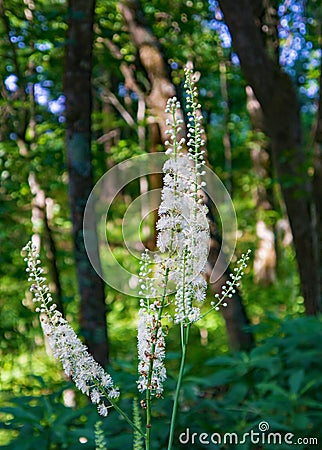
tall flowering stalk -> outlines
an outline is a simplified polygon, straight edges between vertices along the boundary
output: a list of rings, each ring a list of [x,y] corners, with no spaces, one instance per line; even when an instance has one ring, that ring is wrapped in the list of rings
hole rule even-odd
[[[194,76],[191,70],[185,69],[185,85],[187,112],[187,141],[183,138],[179,138],[182,122],[179,112],[182,107],[175,97],[168,100],[166,110],[169,115],[167,120],[169,140],[165,144],[168,158],[163,167],[163,187],[161,195],[161,203],[158,210],[159,218],[156,226],[158,233],[157,240],[158,254],[152,259],[147,251],[142,256],[140,274],[141,294],[138,327],[138,366],[139,378],[137,383],[139,391],[147,393],[143,406],[146,411],[146,450],[150,450],[151,410],[152,396],[161,397],[163,390],[163,384],[166,379],[166,369],[164,365],[166,326],[164,322],[169,319],[180,326],[181,346],[181,359],[172,412],[168,449],[172,449],[181,386],[182,382],[191,325],[206,314],[201,315],[200,307],[206,297],[206,282],[203,276],[207,261],[209,247],[209,227],[207,217],[207,208],[203,203],[203,195],[202,190],[206,184],[202,179],[205,153],[203,135],[204,131],[201,126],[202,118]],[[231,297],[246,265],[248,254],[243,256],[231,278],[223,288],[222,294],[215,297],[208,312],[219,309],[220,305],[227,306],[226,299]],[[174,313],[172,318],[165,308],[174,301]]]
[[[33,296],[33,302],[37,304],[36,312],[40,313],[40,319],[43,331],[46,338],[55,358],[59,359],[67,376],[71,378],[79,390],[88,396],[92,402],[97,405],[98,413],[103,416],[107,416],[109,408],[113,406],[136,431],[136,427],[126,414],[119,408],[116,402],[120,394],[118,387],[114,385],[113,379],[94,359],[89,353],[87,347],[83,345],[70,325],[62,316],[53,302],[49,287],[47,286],[43,268],[35,247],[30,241],[22,250],[26,255],[24,259],[27,265],[28,281],[32,283],[30,289]],[[142,434],[141,429],[137,431]]]
[[[185,197],[188,201],[188,221],[184,231],[184,239],[179,253],[178,276],[176,282],[177,290],[175,298],[176,311],[174,321],[180,324],[181,348],[181,359],[172,413],[169,439],[168,444],[168,450],[172,449],[179,399],[183,376],[189,337],[190,325],[200,319],[200,306],[194,306],[194,303],[202,303],[206,296],[206,283],[202,275],[205,269],[208,254],[209,232],[207,217],[207,207],[203,204],[201,190],[206,184],[201,178],[204,174],[203,167],[205,163],[204,158],[204,142],[202,138],[203,130],[201,124],[202,116],[193,74],[191,70],[185,69],[185,87],[188,122],[187,127],[188,131],[187,136],[187,158],[191,161],[188,179],[186,184],[189,190]]]
[[[138,388],[140,392],[146,391],[147,438],[146,449],[150,449],[151,407],[151,396],[161,396],[163,389],[163,383],[167,377],[164,365],[165,349],[165,334],[163,322],[168,318],[164,311],[166,306],[171,300],[171,287],[174,292],[175,313],[173,319],[174,323],[180,325],[182,355],[172,417],[169,444],[169,448],[172,448],[174,429],[188,341],[190,325],[200,319],[200,305],[205,299],[206,283],[202,275],[206,265],[208,253],[209,233],[207,217],[207,207],[202,203],[200,191],[206,184],[200,180],[203,174],[204,156],[200,108],[192,73],[188,68],[185,72],[186,81],[185,85],[188,114],[188,142],[183,138],[179,139],[182,122],[179,115],[180,104],[175,97],[168,100],[166,111],[169,115],[167,122],[169,139],[166,143],[166,153],[169,157],[163,168],[164,175],[157,227],[158,232],[157,243],[159,252],[153,262],[146,251],[142,257],[140,276],[141,294],[138,328],[138,341],[139,373]]]
[[[171,114],[172,120],[168,119],[172,126],[169,131],[170,139],[166,153],[174,156],[167,161],[173,163],[168,168],[165,164],[164,187],[162,193],[162,200],[159,210],[160,218],[156,226],[159,231],[157,243],[161,253],[152,261],[148,253],[143,254],[140,273],[141,293],[138,329],[138,350],[139,364],[138,369],[139,373],[138,390],[146,393],[145,407],[146,411],[146,449],[150,449],[151,411],[151,396],[159,397],[163,393],[163,383],[166,378],[166,371],[164,366],[165,348],[165,329],[162,323],[164,316],[164,308],[168,299],[168,284],[173,277],[178,246],[180,242],[181,225],[182,219],[179,206],[179,199],[182,198],[181,187],[179,182],[180,158],[178,154],[182,148],[183,140],[179,141],[177,137],[180,131],[181,120],[176,113],[180,106],[175,97],[168,100],[167,111]],[[154,278],[150,279],[152,273]]]

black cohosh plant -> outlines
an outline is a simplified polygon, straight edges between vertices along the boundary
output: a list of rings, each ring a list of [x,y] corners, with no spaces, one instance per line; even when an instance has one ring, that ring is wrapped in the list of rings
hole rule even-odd
[[[180,104],[176,98],[169,98],[165,111],[170,115],[167,121],[169,138],[165,145],[168,158],[163,167],[163,186],[158,214],[159,218],[156,226],[158,231],[157,242],[158,252],[152,255],[146,250],[141,257],[139,278],[140,288],[140,306],[138,314],[138,373],[137,388],[141,395],[140,406],[145,418],[145,424],[142,428],[138,406],[134,404],[133,419],[118,406],[120,392],[109,374],[94,360],[68,323],[57,310],[48,288],[35,247],[29,242],[24,249],[33,300],[37,305],[43,330],[55,357],[60,360],[67,375],[71,377],[77,386],[97,407],[99,414],[106,417],[110,408],[115,408],[134,430],[134,450],[151,449],[153,434],[152,410],[154,401],[165,394],[166,371],[165,362],[167,329],[172,325],[180,328],[181,358],[174,399],[167,446],[168,450],[173,448],[179,399],[185,365],[191,327],[205,315],[221,306],[229,308],[229,299],[238,285],[249,258],[248,253],[243,255],[230,279],[224,287],[221,295],[216,295],[205,313],[200,310],[206,299],[206,283],[204,273],[208,254],[209,232],[206,206],[203,202],[201,192],[204,187],[204,147],[202,121],[193,71],[185,69],[185,85],[187,113],[187,139],[179,138],[182,122],[179,116]],[[101,447],[103,440],[98,428],[96,432]]]

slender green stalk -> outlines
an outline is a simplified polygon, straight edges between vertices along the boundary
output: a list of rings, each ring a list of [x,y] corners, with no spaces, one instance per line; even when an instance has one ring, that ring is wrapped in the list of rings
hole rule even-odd
[[[181,389],[182,382],[184,370],[189,336],[190,324],[180,324],[181,336],[181,345],[182,349],[180,366],[177,383],[173,406],[171,421],[170,431],[168,445],[168,450],[172,450],[175,428],[178,408],[180,391]]]
[[[146,394],[146,427],[145,446],[146,450],[150,450],[151,436],[151,393],[150,389],[147,389]]]
[[[139,427],[137,427],[134,423],[129,417],[117,404],[113,399],[109,398],[108,399],[108,400],[114,408],[125,420],[131,427],[131,428],[137,432],[143,437],[145,438],[146,436]]]
[[[142,428],[141,419],[138,403],[138,399],[134,397],[133,402],[133,421],[136,426],[141,429]],[[142,437],[135,429],[133,439],[133,450],[143,450]]]

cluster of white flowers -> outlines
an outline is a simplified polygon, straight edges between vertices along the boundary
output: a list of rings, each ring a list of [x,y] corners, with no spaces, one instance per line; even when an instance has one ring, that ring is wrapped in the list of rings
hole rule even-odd
[[[138,389],[141,393],[147,389],[154,395],[158,397],[163,393],[163,382],[166,378],[166,370],[164,366],[165,348],[165,334],[161,322],[161,303],[158,299],[158,284],[155,279],[162,279],[161,273],[159,273],[160,278],[152,278],[152,261],[148,251],[145,251],[141,257],[139,279],[141,289],[139,293],[141,295],[138,325],[138,356],[139,360],[138,371],[140,376],[137,382]],[[159,271],[163,271],[162,267],[158,267]],[[153,273],[154,277],[157,274]]]
[[[194,303],[202,303],[206,296],[206,282],[202,275],[206,265],[209,248],[209,229],[207,217],[207,207],[203,204],[200,191],[206,184],[199,179],[205,173],[202,169],[204,162],[204,155],[201,123],[202,119],[192,72],[187,69],[185,86],[187,97],[188,121],[188,142],[180,136],[182,121],[180,114],[181,106],[176,97],[168,100],[166,110],[170,117],[167,121],[169,140],[165,142],[168,159],[165,163],[163,169],[164,174],[161,201],[158,212],[159,218],[156,226],[158,231],[157,244],[159,251],[154,260],[154,271],[149,267],[153,264],[147,252],[143,253],[140,274],[141,292],[138,331],[139,374],[138,387],[141,393],[147,389],[159,396],[163,390],[163,382],[167,376],[164,365],[165,347],[165,335],[161,320],[165,318],[164,308],[171,290],[175,292],[175,311],[173,319],[175,323],[189,324],[200,319],[200,307]],[[155,299],[158,292],[160,299]]]
[[[141,308],[139,312],[138,332],[139,364],[138,369],[140,376],[138,380],[138,388],[141,393],[147,389],[148,389],[158,397],[163,393],[163,382],[166,378],[166,370],[163,362],[165,355],[165,334],[158,316],[158,306],[156,303],[155,308],[157,310],[153,313],[149,307],[149,309]]]
[[[90,397],[91,401],[97,405],[98,412],[103,416],[107,416],[110,405],[105,403],[103,399],[115,399],[119,397],[119,390],[115,386],[111,377],[94,359],[88,352],[87,347],[81,342],[72,328],[52,302],[52,298],[41,267],[41,262],[34,246],[30,242],[22,249],[26,253],[25,262],[28,264],[26,270],[29,276],[28,281],[32,282],[30,290],[33,295],[33,301],[39,305],[35,311],[39,312],[43,331],[48,340],[49,345],[52,350],[55,357],[60,360],[67,376],[71,377],[78,389]]]
[[[159,233],[157,242],[160,252],[169,254],[166,260],[169,271],[169,279],[174,281],[176,288],[175,303],[176,307],[174,319],[175,323],[191,323],[197,321],[200,316],[200,307],[194,305],[194,301],[201,302],[205,299],[206,283],[202,275],[206,265],[209,248],[209,229],[207,217],[207,207],[203,204],[200,191],[206,184],[199,179],[206,173],[202,170],[204,163],[204,142],[202,138],[203,130],[201,126],[202,117],[198,100],[198,95],[191,70],[185,69],[185,86],[188,121],[187,128],[188,143],[183,139],[176,143],[176,137],[180,129],[181,120],[177,117],[177,112],[180,106],[176,99],[169,99],[166,111],[172,116],[169,121],[171,141],[167,153],[171,155],[164,165],[164,184],[159,212],[160,217],[157,226]],[[183,153],[182,148],[185,143],[187,152]]]

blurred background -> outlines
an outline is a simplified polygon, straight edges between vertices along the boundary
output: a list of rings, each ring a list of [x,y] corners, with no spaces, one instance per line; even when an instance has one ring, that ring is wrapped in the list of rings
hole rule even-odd
[[[196,432],[247,432],[266,419],[272,431],[291,432],[297,437],[322,438],[321,370],[322,366],[321,296],[322,178],[321,28],[322,14],[320,0],[226,0],[174,1],[0,0],[0,72],[1,76],[0,119],[0,273],[0,446],[10,449],[32,449],[95,448],[93,426],[98,419],[95,407],[75,391],[47,350],[28,290],[21,249],[31,237],[39,249],[50,287],[58,305],[98,361],[110,370],[123,393],[122,404],[129,412],[136,397],[136,329],[137,299],[113,290],[100,279],[89,263],[83,242],[82,221],[87,198],[97,180],[110,168],[132,156],[164,151],[166,100],[176,94],[184,107],[183,68],[187,64],[196,71],[207,140],[207,164],[220,177],[233,200],[238,222],[238,242],[232,265],[249,247],[253,253],[240,288],[224,311],[210,314],[193,328],[182,395],[178,434],[188,426]],[[148,190],[161,187],[162,180],[157,176],[141,177],[125,186],[115,197],[108,212],[105,232],[116,260],[136,274],[140,263],[123,248],[122,217],[133,200]],[[131,433],[116,413],[112,412],[103,424],[109,449],[131,448]],[[171,394],[155,404],[154,449],[164,448],[171,407]],[[169,395],[174,388],[178,361],[178,329],[169,331],[167,356],[168,380],[165,389]],[[144,246],[155,248],[154,213],[145,217],[136,217]],[[213,210],[214,231],[211,242],[210,266],[215,264],[220,244],[220,219]],[[222,278],[209,286],[208,302],[230,276],[228,268]],[[230,443],[221,445],[210,444],[206,448],[269,448],[264,446]],[[93,252],[99,254],[93,211]],[[319,448],[308,441],[296,448]]]

